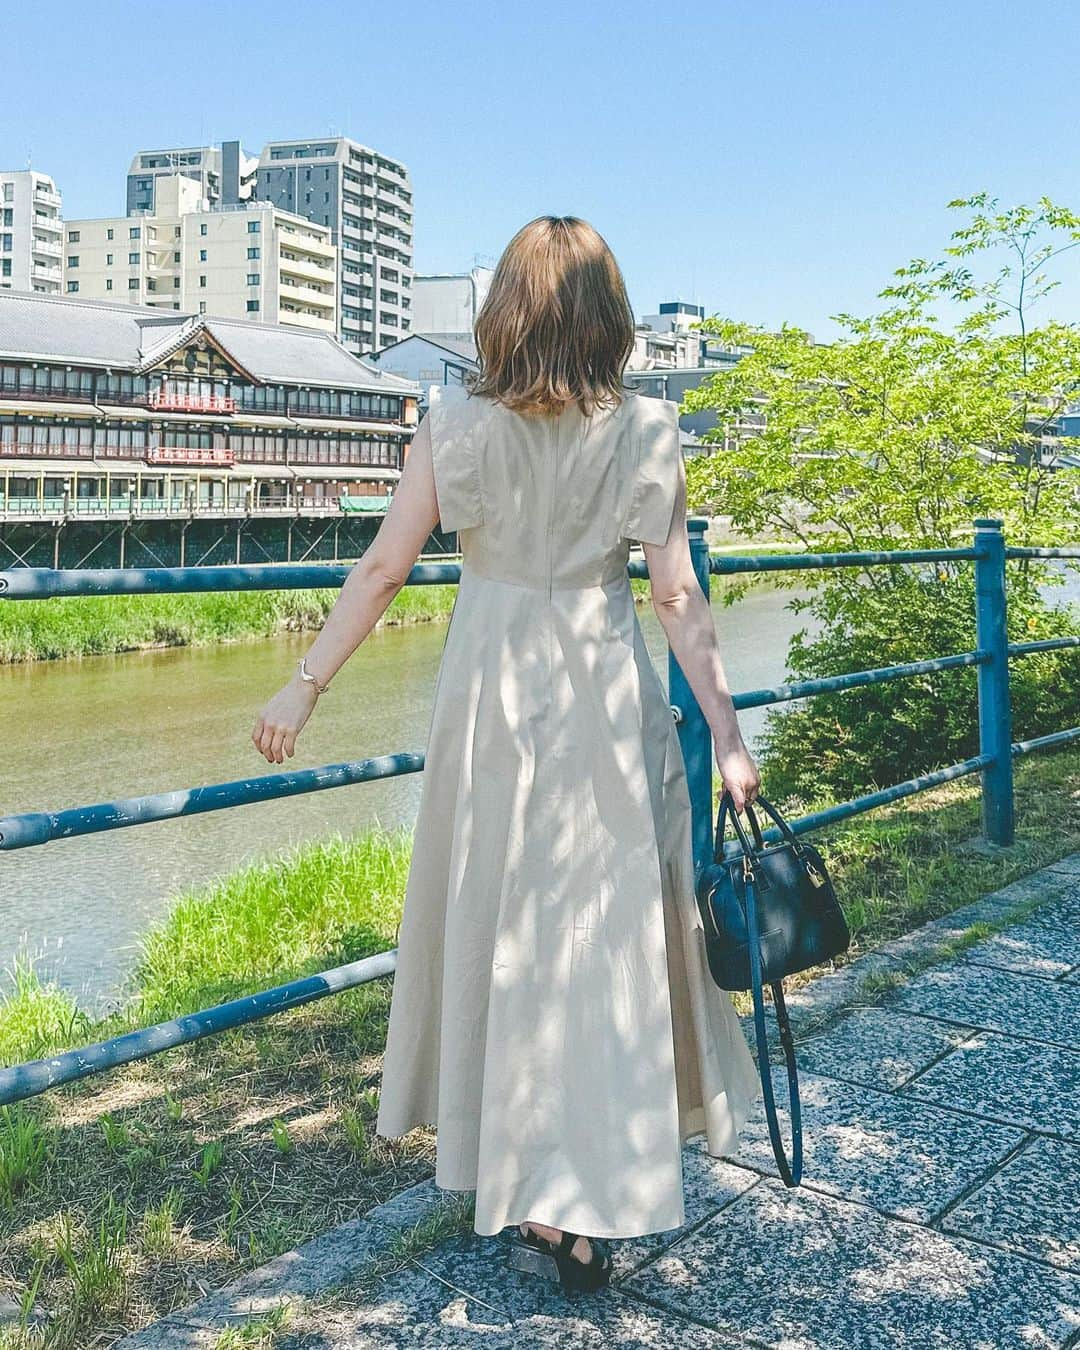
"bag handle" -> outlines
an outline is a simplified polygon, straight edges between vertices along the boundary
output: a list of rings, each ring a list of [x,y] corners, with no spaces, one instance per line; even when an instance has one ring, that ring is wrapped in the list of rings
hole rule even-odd
[[[747,806],[746,813],[756,840],[752,845],[734,809],[734,803],[730,791],[725,788],[720,800],[715,832],[714,862],[719,863],[723,862],[723,848],[727,817],[730,815],[738,839],[744,854],[752,860],[756,857],[757,850],[765,847],[763,836],[756,818]]]
[[[715,832],[714,862],[720,863],[723,859],[723,849],[726,818],[730,815],[744,852],[754,857],[755,853],[734,809],[734,803],[730,791],[725,788],[720,800]],[[763,794],[759,794],[756,800],[779,829],[784,840],[792,845],[796,854],[802,855],[802,845],[778,810]],[[762,850],[766,847],[762,831],[752,804],[746,803],[744,810],[754,836],[756,850]]]

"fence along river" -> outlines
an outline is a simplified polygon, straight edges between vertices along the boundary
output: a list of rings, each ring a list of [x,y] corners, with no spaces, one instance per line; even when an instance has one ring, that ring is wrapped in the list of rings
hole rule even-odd
[[[78,660],[0,666],[0,704],[5,710],[5,764],[0,779],[0,813],[53,810],[271,772],[248,739],[260,704],[282,683],[314,634],[301,634],[242,644],[129,653]],[[0,952],[4,957],[0,991],[8,987],[12,955],[21,948],[33,955],[38,972],[74,993],[88,1010],[102,1010],[137,954],[138,935],[164,914],[175,894],[287,847],[335,831],[347,835],[376,820],[388,828],[412,824],[419,799],[420,776],[414,775],[60,842],[0,856]],[[292,767],[314,766],[404,750],[423,751],[446,623],[440,622],[377,630],[340,672],[299,741]],[[808,621],[783,608],[793,592],[759,587],[730,609],[720,604],[721,585],[714,579],[713,608],[731,688],[737,690],[773,685],[782,679],[788,636]],[[639,619],[661,678],[666,680],[666,642],[649,604],[638,607]],[[764,723],[764,709],[741,713],[744,733],[751,742]]]

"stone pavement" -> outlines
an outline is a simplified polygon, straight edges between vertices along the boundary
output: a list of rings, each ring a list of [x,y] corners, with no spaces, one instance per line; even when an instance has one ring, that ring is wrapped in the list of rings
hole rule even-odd
[[[789,998],[798,1043],[805,1154],[803,1184],[787,1189],[777,1177],[760,1101],[731,1160],[709,1158],[699,1137],[684,1150],[687,1225],[677,1230],[612,1244],[617,1267],[611,1290],[567,1299],[555,1286],[505,1268],[509,1229],[491,1239],[468,1232],[444,1241],[384,1279],[370,1302],[331,1297],[320,1317],[320,1290],[357,1272],[364,1260],[447,1197],[429,1181],[119,1344],[126,1349],[214,1347],[222,1327],[298,1298],[304,1315],[279,1344],[321,1350],[365,1350],[369,1347],[684,1347],[688,1350],[759,1346],[780,1350],[1064,1350],[1080,1346],[1080,853],[816,980]],[[979,922],[1005,923],[999,931],[939,960],[945,945]],[[786,1076],[773,1065],[776,1100],[786,1104]],[[865,983],[883,974],[901,978],[871,993]]]

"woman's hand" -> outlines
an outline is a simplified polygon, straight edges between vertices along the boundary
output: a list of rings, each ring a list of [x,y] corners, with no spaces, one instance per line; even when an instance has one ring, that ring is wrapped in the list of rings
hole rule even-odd
[[[757,798],[760,787],[760,774],[757,766],[741,739],[737,744],[729,748],[717,745],[716,752],[717,765],[722,779],[723,789],[730,791],[736,813],[740,813]]]
[[[287,685],[271,698],[258,717],[252,736],[255,747],[270,763],[282,763],[285,756],[293,757],[296,738],[310,716],[319,695],[314,685],[296,675]]]

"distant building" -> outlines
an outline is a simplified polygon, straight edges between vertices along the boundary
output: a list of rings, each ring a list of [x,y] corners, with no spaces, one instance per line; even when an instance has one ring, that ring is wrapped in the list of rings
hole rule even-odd
[[[258,159],[243,152],[238,141],[227,141],[221,146],[142,151],[134,156],[127,177],[126,210],[128,215],[157,213],[163,211],[157,200],[157,190],[160,182],[181,174],[198,186],[200,196],[211,206],[235,204],[253,197]]]
[[[419,383],[422,398],[429,384],[460,384],[466,374],[478,367],[476,346],[471,333],[415,332],[408,337],[371,357],[371,361],[389,373]]]
[[[413,195],[408,171],[402,163],[342,136],[309,140],[275,141],[265,146],[258,162],[256,196],[328,228],[338,249],[339,336],[345,347],[358,354],[374,353],[394,343],[413,330]]]
[[[705,310],[703,306],[691,304],[683,301],[662,302],[656,314],[642,316],[641,324],[657,332],[687,331],[690,325],[705,318]]]
[[[65,222],[64,291],[69,296],[229,318],[283,324],[335,334],[337,330],[337,254],[327,228],[255,200],[210,207],[197,181],[183,174],[155,179],[156,214]]]
[[[60,293],[62,284],[62,200],[54,180],[46,174],[32,170],[0,172],[0,288],[25,290],[48,294]]]
[[[455,274],[427,274],[414,276],[413,286],[412,331],[431,334],[443,333],[471,334],[479,311],[486,297],[494,274],[493,269],[476,266],[467,273]]]
[[[0,540],[28,565],[79,566],[92,555],[96,565],[165,565],[359,556],[387,505],[418,419],[418,387],[355,358],[327,333],[155,309],[6,291],[0,293]]]

